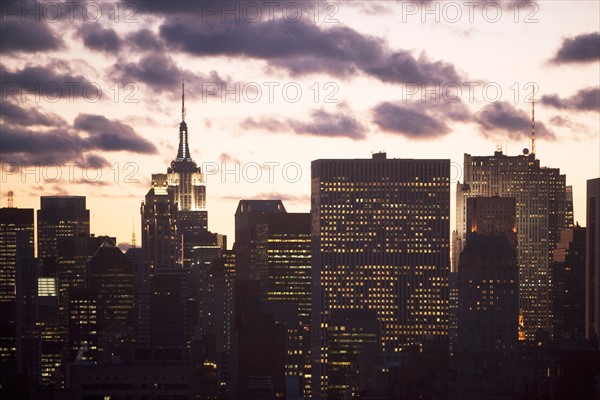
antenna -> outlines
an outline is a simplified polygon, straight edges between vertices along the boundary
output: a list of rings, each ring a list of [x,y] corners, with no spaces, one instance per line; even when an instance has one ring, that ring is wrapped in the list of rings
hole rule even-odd
[[[184,80],[182,75],[182,121],[185,121],[186,110],[185,109],[184,102],[185,100],[184,95],[185,97],[184,88]]]
[[[535,100],[534,95],[535,97],[535,85],[532,85],[532,107],[531,128],[531,154],[535,156],[535,113],[534,108]]]
[[[132,217],[132,229],[131,246],[134,248],[136,248],[136,242],[135,231],[134,224],[135,226],[134,217]]]
[[[10,208],[14,208],[13,201],[13,191],[8,191],[7,207]]]

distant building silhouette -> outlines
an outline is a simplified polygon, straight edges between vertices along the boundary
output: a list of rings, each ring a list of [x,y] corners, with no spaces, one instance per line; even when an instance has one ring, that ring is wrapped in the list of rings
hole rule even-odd
[[[102,245],[98,248],[85,264],[86,270],[86,289],[96,302],[97,312],[98,336],[99,340],[98,349],[103,362],[109,362],[112,354],[116,354],[119,345],[133,341],[135,332],[134,274],[133,265],[112,240],[105,240]]]
[[[587,180],[586,205],[586,240],[585,295],[585,332],[586,338],[590,340],[597,350],[600,346],[599,340],[600,332],[600,178]]]
[[[553,261],[551,265],[553,336],[555,340],[583,339],[585,335],[585,263],[586,229],[579,226],[562,230],[560,234],[560,240],[553,254]]]
[[[41,374],[39,361],[40,353],[40,343],[36,325],[37,319],[37,265],[34,258],[34,209],[26,209],[10,207],[0,209],[0,368],[4,379],[14,379],[16,373],[26,375],[34,382],[40,382]]]
[[[311,248],[311,226],[309,213],[288,213],[281,200],[240,200],[235,215],[236,239],[234,248],[236,256],[236,279],[254,280],[259,286],[259,292],[261,313],[270,316],[274,321],[285,325],[286,335],[285,345],[286,349],[285,366],[286,396],[293,398],[310,396],[310,380],[311,278],[310,270]],[[246,324],[253,322],[246,320]]]

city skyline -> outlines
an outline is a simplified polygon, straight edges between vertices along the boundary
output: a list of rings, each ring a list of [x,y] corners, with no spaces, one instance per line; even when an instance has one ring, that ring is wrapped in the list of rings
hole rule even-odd
[[[600,2],[524,0],[442,1],[331,1],[131,0],[69,2],[1,0],[0,11],[0,398],[286,400],[410,399],[483,400],[600,398],[600,240]]]
[[[66,16],[53,23],[40,7],[40,19],[20,22],[22,10],[3,7],[3,38],[27,25],[34,36],[48,38],[35,44],[2,39],[2,71],[3,99],[1,152],[2,182],[0,205],[6,207],[8,190],[14,191],[15,207],[40,209],[40,195],[66,194],[87,196],[91,232],[116,236],[120,243],[131,242],[132,218],[136,237],[141,238],[139,209],[153,174],[163,172],[177,153],[182,77],[186,82],[185,119],[189,127],[190,154],[200,167],[240,168],[239,184],[233,175],[208,174],[206,206],[210,213],[208,230],[233,236],[233,215],[239,199],[282,198],[290,212],[310,211],[310,161],[322,158],[367,158],[370,152],[386,151],[389,158],[449,158],[454,169],[450,184],[463,180],[460,171],[464,152],[478,157],[492,154],[498,143],[509,156],[519,155],[530,142],[530,82],[536,82],[536,156],[544,167],[559,168],[573,187],[575,220],[584,226],[585,182],[598,172],[598,56],[593,52],[598,28],[598,4],[561,2],[521,4],[518,14],[502,1],[501,18],[492,23],[494,7],[473,10],[473,23],[468,21],[466,4],[455,2],[463,17],[454,22],[451,9],[433,1],[428,10],[415,3],[317,3],[313,8],[303,3],[303,17],[297,21],[277,8],[270,23],[266,16],[254,24],[243,7],[229,15],[229,24],[222,24],[223,15],[208,10],[186,9],[182,2],[166,8],[159,1],[128,8],[122,3],[117,23],[106,8],[101,9],[99,24],[75,10],[73,23]],[[102,89],[103,98],[93,103],[91,92],[67,97],[65,82],[95,83]],[[463,88],[459,103],[448,92],[428,93],[412,84],[456,84]],[[69,162],[97,162],[85,180],[80,169],[69,167]],[[295,103],[284,98],[281,88],[288,83],[290,97],[296,87],[301,87],[302,97]],[[60,84],[64,94],[55,103],[51,93],[52,82]],[[230,26],[221,42],[207,30]],[[275,40],[274,32],[287,32],[299,41]],[[39,97],[12,86],[34,88],[36,82],[41,85]],[[231,91],[222,102],[218,87],[222,83]],[[491,102],[496,87],[503,91],[499,103]],[[252,81],[262,89],[262,96],[253,104],[256,95]],[[268,97],[269,82],[274,82],[273,103]],[[56,176],[57,165],[62,177],[55,183],[48,179]],[[287,182],[281,171],[290,162]],[[451,224],[453,228],[455,205],[451,204]],[[487,82],[490,93],[480,91]],[[587,162],[573,163],[575,156]],[[264,46],[253,45],[262,38]],[[252,184],[258,172],[262,178]],[[120,223],[110,221],[116,214]]]

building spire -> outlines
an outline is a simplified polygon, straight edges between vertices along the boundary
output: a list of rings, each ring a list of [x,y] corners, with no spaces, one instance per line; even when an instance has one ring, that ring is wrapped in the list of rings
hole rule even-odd
[[[535,98],[534,99],[535,93],[535,85],[532,85],[532,106],[531,127],[531,154],[535,155],[535,114],[534,110]]]
[[[184,81],[182,76],[182,120],[180,124],[179,133],[179,145],[177,157],[178,160],[185,160],[190,159],[190,155],[188,143],[188,138],[187,125],[185,121],[185,117],[186,113],[185,104]]]
[[[185,107],[185,99],[184,80],[182,75],[182,122],[186,121],[185,120],[185,116],[186,112]]]

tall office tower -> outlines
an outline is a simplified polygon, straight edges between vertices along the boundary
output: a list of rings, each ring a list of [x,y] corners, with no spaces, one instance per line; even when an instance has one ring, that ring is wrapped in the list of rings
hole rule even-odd
[[[85,273],[84,264],[88,254],[87,247],[90,234],[90,214],[86,207],[86,196],[41,196],[41,207],[37,212],[38,258],[43,265],[50,264],[56,267],[55,276],[58,293],[58,314],[60,326],[60,337],[63,342],[62,368],[69,360],[68,341],[69,321],[69,288],[83,288],[85,284]],[[61,386],[63,382],[61,377],[55,384]]]
[[[187,273],[183,269],[170,268],[172,269],[160,269],[156,270],[150,281],[150,290],[151,296],[150,300],[151,322],[151,347],[186,348],[187,330],[187,320],[186,322],[187,308],[186,306],[188,297],[187,288]]]
[[[265,312],[261,309],[260,290],[259,280],[245,280],[236,278],[234,292],[234,331],[232,335],[232,398],[239,399],[245,398],[250,399],[264,398],[269,399],[285,397],[286,332],[284,324],[274,319],[272,314]]]
[[[195,262],[192,269],[189,281],[191,290],[195,293],[188,295],[194,302],[187,302],[191,309],[196,309],[197,315],[191,315],[194,322],[192,340],[192,359],[203,366],[205,376],[211,376],[212,382],[206,379],[207,385],[206,390],[212,393],[215,389],[219,396],[229,397],[232,389],[232,374],[231,355],[233,324],[233,296],[235,273],[235,253],[231,250],[224,249],[224,243],[219,244],[215,242],[214,246],[201,246],[195,253]],[[198,265],[204,264],[205,260],[209,260],[207,265]]]
[[[450,161],[446,160],[387,159],[385,153],[373,154],[373,159],[317,160],[312,162],[311,200],[312,228],[312,322],[313,396],[324,396],[335,382],[331,382],[329,374],[330,368],[329,349],[336,346],[328,334],[332,311],[337,310],[374,310],[380,325],[381,347],[386,360],[393,359],[395,353],[414,345],[419,346],[431,339],[448,339],[448,279],[450,259],[449,247]]]
[[[272,314],[274,319],[285,324],[288,337],[286,342],[287,350],[286,366],[287,396],[310,397],[310,345],[311,293],[310,288],[311,276],[310,271],[311,261],[311,222],[309,213],[287,213],[281,200],[241,200],[236,211],[236,260],[240,261],[236,269],[242,277],[259,280],[261,298],[264,310]]]
[[[599,339],[600,333],[600,178],[587,180],[586,203],[586,261],[585,284],[585,337],[590,340],[596,348],[600,347]]]
[[[173,193],[168,191],[167,182],[164,176],[160,175],[152,175],[152,187],[146,195],[145,200],[142,204],[141,208],[142,224],[142,247],[144,254],[144,263],[149,272],[151,278],[158,270],[175,268],[180,258],[177,253],[177,205],[174,199]]]
[[[266,284],[268,273],[268,264],[266,246],[268,240],[266,236],[268,233],[268,214],[283,213],[287,212],[281,200],[241,200],[238,205],[235,216],[235,243],[234,247],[236,255],[236,271],[238,279],[257,280],[262,281],[261,285]],[[261,287],[261,295],[266,294],[266,288]]]
[[[188,128],[185,120],[184,89],[182,81],[182,119],[179,129],[179,144],[177,156],[171,163],[166,174],[152,174],[152,181],[160,181],[172,196],[178,211],[177,217],[175,221],[177,226],[177,242],[178,262],[188,268],[192,262],[192,254],[194,246],[203,244],[202,237],[198,235],[207,231],[208,219],[206,208],[206,188],[204,184],[204,177],[201,170],[191,156],[188,141]]]
[[[170,168],[168,168],[167,177],[169,188],[173,193],[178,206],[178,210],[199,212],[196,216],[190,215],[182,220],[189,221],[188,224],[191,225],[193,230],[200,229],[206,230],[206,212],[205,208],[206,200],[206,191],[202,171],[193,160],[191,156],[188,144],[188,134],[187,125],[185,121],[185,109],[184,102],[183,81],[182,84],[182,119],[179,129],[179,145],[176,159],[172,161]]]
[[[565,203],[565,227],[569,228],[575,226],[574,215],[573,194],[573,190],[572,186],[566,186],[565,191],[566,196]]]
[[[36,265],[34,259],[34,214],[33,209],[24,209],[12,208],[0,208],[0,363],[3,368],[21,373],[28,372],[35,383],[39,381],[39,368],[36,360],[39,344],[36,339],[36,332],[37,308],[35,303],[37,287]]]
[[[86,271],[86,289],[92,296],[96,303],[97,311],[97,326],[99,342],[98,354],[103,357],[97,361],[110,362],[112,354],[116,354],[120,344],[134,341],[135,316],[134,293],[134,276],[133,265],[111,239],[105,239],[104,243],[99,247],[85,265]]]
[[[519,302],[518,297],[518,270],[516,253],[509,238],[503,233],[484,234],[476,230],[477,233],[469,233],[458,265],[458,343],[456,347],[457,363],[458,399],[487,399],[494,395],[500,395],[504,398],[513,398],[511,377],[510,373],[514,366],[514,350],[518,341]]]
[[[207,232],[206,190],[203,173],[191,156],[188,141],[188,127],[185,121],[184,90],[182,81],[182,120],[179,127],[179,143],[177,156],[172,162],[166,173],[152,174],[152,187],[146,197],[146,201],[142,205],[142,217],[143,247],[148,268],[162,268],[168,265],[180,264],[188,269],[193,262],[193,250],[195,246],[205,244],[203,233]],[[166,204],[157,208],[158,203]]]
[[[149,345],[151,340],[150,327],[150,281],[149,272],[144,263],[144,256],[143,249],[138,247],[131,247],[126,251],[125,255],[133,267],[134,304],[136,309],[135,314],[135,334],[136,342]]]
[[[478,156],[464,155],[464,183],[457,186],[457,240],[454,247],[458,250],[462,250],[468,229],[466,225],[466,197],[489,196],[512,197],[516,198],[517,256],[519,268],[519,290],[520,306],[524,319],[525,332],[527,340],[534,340],[537,330],[551,332],[549,265],[552,253],[558,240],[559,232],[566,224],[566,201],[565,175],[560,175],[560,169],[541,167],[539,160],[525,149],[523,156],[508,156],[497,150],[493,156]]]
[[[552,292],[552,306],[553,336],[555,340],[581,339],[585,337],[584,329],[585,323],[585,260],[586,228],[576,227],[562,230],[559,243],[553,253],[553,261],[551,265]]]
[[[38,254],[38,258],[43,261],[46,258],[56,258],[59,254],[59,243],[60,238],[87,238],[90,233],[90,214],[86,207],[86,200],[85,196],[41,196],[41,208],[37,212]]]
[[[221,256],[219,250],[219,255],[213,259],[209,266],[201,275],[201,308],[202,342],[205,353],[202,357],[204,365],[209,364],[214,366],[217,372],[215,383],[219,391],[223,395],[229,393],[231,382],[231,372],[229,359],[231,348],[231,334],[233,330],[233,278],[228,270],[226,259]]]
[[[518,278],[519,273],[516,261],[517,248],[516,237],[516,203],[514,198],[488,197],[467,198],[467,225],[469,230],[465,247],[461,254],[458,271],[459,331],[459,349],[471,351],[476,350],[510,350],[516,345],[518,334],[519,307],[518,302]]]

